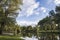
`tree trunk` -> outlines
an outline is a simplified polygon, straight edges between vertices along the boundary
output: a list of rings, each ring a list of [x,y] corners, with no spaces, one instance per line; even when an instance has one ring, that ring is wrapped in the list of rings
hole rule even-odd
[[[2,35],[4,27],[4,22],[1,23],[0,31],[0,35]]]
[[[0,27],[0,36],[2,33],[2,29]]]

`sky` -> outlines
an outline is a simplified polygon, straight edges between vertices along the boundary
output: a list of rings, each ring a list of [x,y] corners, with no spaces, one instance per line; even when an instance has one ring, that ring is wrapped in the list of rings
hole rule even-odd
[[[22,25],[26,26],[30,25],[34,26],[32,25],[37,25],[39,21],[43,19],[44,18],[49,15],[50,14],[48,14],[50,10],[54,10],[57,4],[58,6],[60,4],[60,0],[23,0],[23,5],[20,5],[21,11],[19,9],[18,12],[19,14],[17,18],[16,17],[17,24],[21,25],[22,27]]]

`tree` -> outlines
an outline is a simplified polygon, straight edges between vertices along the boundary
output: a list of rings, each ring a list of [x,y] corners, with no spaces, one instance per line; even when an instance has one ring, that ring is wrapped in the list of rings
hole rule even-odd
[[[40,28],[42,28],[40,30],[44,30],[45,31],[44,33],[46,33],[45,36],[47,38],[45,40],[49,40],[50,39],[50,40],[58,40],[55,38],[56,34],[52,32],[56,32],[58,34],[60,32],[60,6],[56,6],[55,12],[54,10],[52,10],[49,12],[49,17],[47,17],[39,21],[38,23],[38,25],[40,25]],[[49,30],[51,33],[48,33]],[[41,35],[44,35],[42,32]],[[46,29],[48,29],[47,31]],[[55,25],[58,24],[58,25]],[[60,34],[59,37],[60,37]],[[57,31],[59,31],[57,32]],[[42,26],[41,26],[42,25]],[[45,30],[46,30],[46,31]],[[43,31],[42,31],[43,32]]]
[[[49,16],[54,16],[55,14],[54,10],[52,10],[49,12]]]
[[[44,29],[44,24],[49,24],[50,22],[50,17],[47,16],[47,17],[43,19],[38,22],[38,25],[40,25],[40,28],[43,29]]]
[[[27,32],[31,32],[32,30],[32,26],[30,25],[31,26],[27,26]]]
[[[16,18],[18,13],[16,12],[19,8],[20,11],[19,5],[23,3],[22,2],[21,0],[0,0],[0,27],[1,25],[0,30],[0,34],[2,34],[3,29],[5,25],[15,24],[16,22]]]
[[[56,6],[55,10],[56,12],[55,18],[56,20],[55,21],[57,25],[58,23],[58,29],[60,29],[60,6]]]

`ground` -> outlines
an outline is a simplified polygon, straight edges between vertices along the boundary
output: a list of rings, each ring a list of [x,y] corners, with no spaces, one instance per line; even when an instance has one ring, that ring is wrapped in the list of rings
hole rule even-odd
[[[23,40],[19,37],[15,36],[8,36],[0,35],[0,40]]]

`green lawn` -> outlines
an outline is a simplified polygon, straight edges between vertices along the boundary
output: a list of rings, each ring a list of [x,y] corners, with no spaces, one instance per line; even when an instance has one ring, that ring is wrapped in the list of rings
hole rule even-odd
[[[0,40],[23,40],[21,39],[19,38],[21,37],[11,36],[1,36],[0,34]]]

